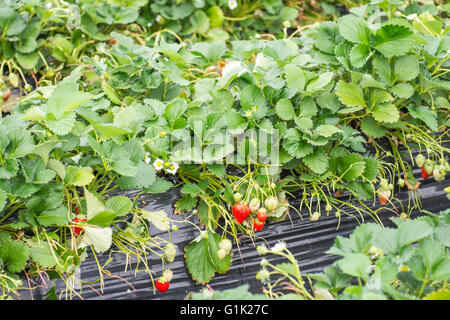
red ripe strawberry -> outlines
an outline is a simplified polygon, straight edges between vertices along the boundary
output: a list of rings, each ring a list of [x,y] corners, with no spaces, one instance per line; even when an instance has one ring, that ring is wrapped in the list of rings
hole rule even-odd
[[[257,214],[257,219],[261,222],[265,222],[265,221],[267,218],[267,212],[263,211],[258,211]]]
[[[6,102],[7,102],[11,95],[11,91],[9,90],[7,91],[3,97],[3,101]]]
[[[78,226],[74,226],[72,229],[74,234],[76,235],[74,236],[78,236],[81,232],[83,229],[83,228]],[[84,218],[74,218],[72,222],[76,223],[80,223],[86,221],[86,219]]]
[[[264,222],[260,222],[260,221],[256,219],[256,220],[253,221],[253,227],[255,231],[260,231],[264,226]]]
[[[381,205],[385,205],[388,200],[389,199],[391,195],[391,191],[389,190],[379,190],[378,193],[378,197],[381,204]]]
[[[432,177],[432,173],[430,174],[429,175],[425,168],[425,167],[423,164],[421,171],[421,175],[423,179],[426,179],[430,177],[431,175]]]
[[[237,203],[232,207],[233,215],[237,220],[240,225],[245,219],[247,219],[250,214],[250,210],[249,206],[243,204]]]
[[[169,288],[169,281],[167,281],[164,277],[160,277],[155,283],[155,286],[158,291],[160,292],[164,292],[168,290]]]
[[[78,215],[80,212],[79,213],[79,209],[77,206],[75,209],[76,214]]]

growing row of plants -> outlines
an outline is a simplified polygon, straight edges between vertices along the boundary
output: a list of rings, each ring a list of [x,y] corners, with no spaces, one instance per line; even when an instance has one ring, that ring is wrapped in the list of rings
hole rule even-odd
[[[153,279],[147,255],[160,255],[164,274],[155,281],[156,288],[165,292],[172,277],[170,267],[178,248],[169,241],[178,223],[189,223],[188,219],[173,221],[164,211],[150,212],[140,208],[138,202],[112,192],[119,190],[137,190],[148,193],[162,193],[175,186],[180,186],[181,197],[175,205],[175,213],[193,213],[198,218],[200,235],[184,248],[186,266],[195,281],[207,284],[216,273],[226,273],[232,262],[232,245],[241,246],[239,235],[244,234],[252,238],[270,221],[279,221],[294,212],[300,214],[305,206],[311,220],[318,220],[322,214],[353,215],[358,220],[368,214],[377,222],[380,210],[386,209],[407,219],[414,209],[420,209],[420,181],[413,175],[415,166],[424,171],[422,178],[443,181],[449,168],[448,159],[449,30],[446,7],[433,10],[397,2],[375,1],[370,5],[356,8],[338,20],[299,27],[289,34],[287,24],[282,27],[282,39],[219,40],[194,42],[184,41],[170,32],[157,32],[151,47],[115,30],[109,34],[110,45],[96,47],[95,54],[82,56],[79,66],[57,84],[41,85],[20,101],[10,113],[1,119],[0,213],[0,283],[4,294],[21,287],[19,272],[34,277],[45,273],[52,278],[63,278],[67,283],[66,296],[78,295],[72,283],[82,261],[91,253],[97,261],[101,283],[109,270],[97,260],[97,253],[120,252],[139,262]],[[395,191],[407,187],[413,202],[407,209],[395,198]],[[151,234],[148,223],[169,234],[169,240]],[[289,199],[300,196],[300,208],[291,206]],[[366,203],[377,198],[381,206],[371,207]],[[341,195],[351,195],[354,201],[343,200]]]
[[[448,281],[450,276],[449,237],[449,208],[439,214],[429,212],[424,216],[406,221],[400,218],[391,218],[395,228],[382,228],[379,224],[367,223],[359,226],[347,237],[337,237],[333,246],[326,252],[339,258],[321,273],[309,274],[302,273],[296,260],[283,241],[269,248],[263,244],[257,248],[259,254],[264,256],[261,260],[261,269],[256,276],[264,285],[263,294],[253,294],[248,291],[249,287],[245,285],[232,289],[221,291],[205,288],[199,293],[190,292],[186,298],[194,300],[283,299],[316,300],[384,300],[388,299],[403,300],[448,300],[450,296]],[[282,258],[285,262],[275,263],[270,256]]]
[[[78,64],[84,55],[93,56],[97,49],[109,44],[111,31],[121,32],[144,45],[151,45],[162,33],[173,39],[181,38],[192,41],[201,40],[226,40],[252,36],[258,33],[280,34],[282,21],[294,24],[304,19],[315,11],[322,11],[320,3],[310,3],[302,1],[224,1],[151,1],[145,0],[131,1],[117,1],[113,0],[93,1],[89,0],[77,1],[31,1],[23,0],[19,1],[1,0],[0,5],[4,9],[0,17],[0,55],[2,63],[0,67],[1,81],[1,97],[7,102],[13,88],[19,88],[21,94],[25,94],[41,82],[50,83],[65,77],[73,64]],[[322,15],[340,16],[338,11],[324,1],[325,10]],[[355,6],[358,2],[346,4]]]

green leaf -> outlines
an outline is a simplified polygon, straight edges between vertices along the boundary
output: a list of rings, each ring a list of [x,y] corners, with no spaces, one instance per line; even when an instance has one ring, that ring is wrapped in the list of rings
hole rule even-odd
[[[65,184],[69,185],[80,186],[85,186],[92,182],[94,178],[93,171],[91,167],[83,167],[69,166],[65,168],[65,176],[64,180]]]
[[[28,161],[22,166],[26,183],[33,183],[40,184],[47,183],[55,177],[55,173],[53,170],[45,169],[45,164],[43,160],[39,158],[37,158]]]
[[[374,138],[380,138],[382,137],[388,132],[386,128],[381,125],[378,124],[371,116],[367,116],[366,118],[365,116],[361,123],[361,130],[368,136]]]
[[[430,235],[433,231],[432,227],[427,223],[423,221],[417,220],[409,220],[399,225],[398,230],[399,234],[398,235],[398,239],[400,247],[410,244],[417,241]]]
[[[334,134],[341,132],[343,131],[337,127],[333,125],[323,124],[324,125],[320,125],[314,130],[315,134],[325,137],[330,137]]]
[[[10,141],[7,150],[11,158],[20,158],[30,153],[34,150],[35,146],[31,133],[26,130],[17,128],[18,129],[12,129],[7,135]]]
[[[313,152],[313,149],[311,145],[303,141],[301,132],[293,128],[287,130],[282,143],[283,147],[287,152],[290,155],[297,158],[302,158],[307,155]]]
[[[96,252],[105,252],[111,247],[112,241],[112,228],[104,228],[92,227],[84,226],[84,235],[81,241],[80,247],[93,246]]]
[[[104,211],[105,209],[104,205],[100,199],[92,193],[85,188],[84,187],[84,192],[86,201],[87,215],[87,220],[93,219],[96,215]]]
[[[25,267],[28,261],[29,254],[29,250],[25,243],[18,241],[8,241],[10,242],[5,242],[1,244],[0,249],[0,258],[3,262],[3,266],[9,271],[13,273],[17,273],[22,271]]]
[[[326,72],[321,74],[320,74],[318,78],[315,79],[308,83],[306,90],[308,92],[315,92],[322,89],[327,85],[330,83],[334,76],[334,72]]]
[[[366,106],[366,102],[364,98],[363,90],[361,86],[355,83],[348,83],[340,79],[335,89],[337,95],[342,103],[348,106],[359,106],[364,107]]]
[[[128,197],[124,196],[114,196],[106,201],[105,204],[105,208],[115,212],[118,216],[125,216],[131,210],[133,206],[131,201]]]
[[[240,103],[244,110],[247,111],[251,111],[255,106],[259,108],[264,108],[266,105],[266,101],[263,94],[257,85],[249,85],[242,90],[240,98]]]
[[[52,248],[51,248],[49,243],[47,242],[41,242],[39,243],[35,243],[31,246],[30,251],[30,255],[31,259],[35,262],[42,268],[49,268],[53,267],[57,264],[56,253],[53,253]]]
[[[416,58],[411,55],[406,56],[401,56],[395,61],[393,73],[393,78],[394,82],[407,81],[413,80],[418,76],[419,72],[419,64]]]
[[[317,106],[315,102],[312,97],[308,96],[303,98],[300,104],[299,113],[299,117],[313,117],[317,114],[318,110]]]
[[[366,21],[363,19],[349,14],[342,17],[338,20],[339,30],[340,34],[346,39],[351,42],[356,43],[370,44],[370,37],[371,33]]]
[[[197,184],[191,183],[187,183],[189,184],[185,184],[181,190],[182,193],[184,194],[195,195],[199,194],[202,190]]]
[[[65,168],[63,164],[60,160],[54,159],[49,159],[47,163],[47,167],[54,171],[63,181],[65,177]]]
[[[328,168],[329,164],[329,160],[327,154],[322,149],[316,148],[313,153],[302,158],[303,162],[314,172],[318,174],[321,174],[325,172]]]
[[[61,119],[64,113],[70,111],[74,109],[83,103],[89,100],[93,96],[89,93],[85,92],[80,92],[78,89],[78,84],[74,82],[62,82],[56,86],[47,102],[47,106],[48,112],[52,113],[57,119]]]
[[[4,191],[0,189],[0,212],[1,212],[6,204],[8,197],[7,198],[7,193]]]
[[[340,162],[339,171],[339,175],[341,175],[343,179],[350,181],[354,180],[363,174],[366,164],[365,159],[361,155],[354,153],[350,153],[342,158]]]
[[[393,83],[392,79],[391,68],[387,59],[377,56],[373,61],[373,68],[374,66],[376,72],[382,81],[388,84]]]
[[[414,93],[414,89],[410,84],[406,83],[399,83],[397,84],[391,88],[391,92],[395,95],[400,98],[406,99],[411,97]]]
[[[364,158],[366,165],[365,163],[365,168],[363,173],[362,174],[368,181],[375,179],[378,175],[379,170],[378,163],[377,159],[374,157],[368,157]]]
[[[219,177],[223,177],[226,173],[226,168],[224,165],[220,164],[212,163],[214,164],[209,164],[207,165],[207,169],[212,173]]]
[[[53,149],[61,147],[61,142],[51,141],[46,141],[38,145],[33,149],[33,153],[38,155],[43,159],[45,164],[47,164],[49,155]]]
[[[366,280],[370,272],[371,261],[366,255],[358,253],[350,253],[345,255],[342,259],[338,260],[337,263],[340,268],[343,272],[352,276],[361,278]]]
[[[352,49],[349,56],[351,64],[356,68],[362,68],[373,54],[370,50],[370,46],[363,44],[356,44]]]
[[[16,176],[19,169],[19,165],[17,160],[9,158],[4,161],[5,162],[0,164],[0,179],[10,179]]]
[[[34,69],[39,60],[39,55],[35,52],[30,53],[28,54],[24,54],[17,52],[16,51],[15,56],[15,57],[22,68],[27,69]]]
[[[107,98],[112,102],[113,102],[114,104],[121,105],[122,102],[120,98],[114,89],[111,85],[106,82],[108,81],[103,80],[101,84],[103,92],[105,93]]]
[[[54,133],[61,136],[67,134],[71,131],[75,124],[76,114],[73,112],[67,112],[62,115],[62,117],[58,119],[54,119],[54,118],[51,114],[47,114],[45,122],[48,128],[49,129]]]
[[[408,112],[409,110],[411,116],[418,119],[422,120],[428,127],[434,131],[437,131],[438,129],[437,115],[432,111],[431,111],[429,107],[423,106],[416,107],[412,104],[408,106]]]
[[[67,207],[63,206],[60,206],[55,209],[47,210],[45,210],[39,214],[36,218],[39,223],[43,226],[62,226],[66,225],[69,221],[68,215],[68,211]]]
[[[112,162],[111,165],[111,169],[123,176],[130,176],[132,177],[137,175],[139,170],[135,163],[128,158],[126,157],[120,157]]]
[[[292,120],[296,115],[295,111],[292,104],[290,100],[286,99],[280,99],[276,105],[276,112],[279,117],[283,120],[287,121],[288,120]]]
[[[197,241],[195,240],[185,247],[185,258],[186,266],[194,281],[204,284],[209,282],[214,276],[216,272],[220,273],[224,273],[229,269],[232,260],[231,255],[227,255],[221,260],[217,257],[217,252],[219,249],[219,244],[222,239],[221,236],[208,230],[201,239]]]
[[[114,211],[110,210],[105,210],[103,211],[98,213],[93,217],[87,220],[87,223],[91,225],[95,225],[99,227],[109,227],[117,215],[118,214]]]
[[[388,103],[383,103],[375,106],[372,110],[372,115],[376,121],[384,123],[393,123],[397,122],[400,116],[399,112],[395,105]]]
[[[414,42],[412,38],[413,32],[407,27],[403,25],[396,24],[392,24],[388,23],[383,25],[380,29],[377,30],[375,38],[375,48],[382,54],[386,57],[399,56],[404,55],[409,52]]]
[[[155,170],[154,170],[153,166],[142,161],[138,164],[137,169],[138,173],[134,176],[124,176],[117,179],[117,184],[120,188],[125,190],[142,189],[146,188],[152,185],[156,178]]]
[[[285,66],[284,70],[286,77],[286,82],[288,87],[294,90],[299,91],[303,91],[305,87],[307,81],[307,77],[305,72],[300,68],[292,64],[289,64]]]
[[[164,179],[159,178],[155,178],[157,179],[148,187],[144,188],[145,190],[145,192],[154,194],[163,193],[165,192],[174,186],[172,183]]]
[[[142,209],[141,208],[142,216],[142,217],[154,225],[158,230],[165,231],[169,231],[170,229],[170,220],[166,212],[162,210],[152,212]]]

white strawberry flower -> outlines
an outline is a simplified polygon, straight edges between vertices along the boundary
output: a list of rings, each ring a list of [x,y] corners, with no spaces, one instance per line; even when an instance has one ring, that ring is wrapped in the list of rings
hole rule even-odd
[[[286,249],[286,243],[284,241],[280,241],[272,247],[271,250],[276,253],[279,253]]]
[[[172,162],[170,166],[166,171],[171,174],[174,175],[177,171],[179,167],[178,163]]]
[[[232,10],[233,10],[238,7],[238,4],[236,0],[229,0],[228,3],[229,8]]]
[[[156,159],[153,163],[153,165],[156,171],[159,171],[163,169],[164,167],[164,162],[163,160],[158,158],[159,159]]]
[[[160,15],[159,14],[156,18],[156,22],[160,24],[162,24],[164,22],[164,18]]]
[[[151,160],[150,155],[150,153],[148,152],[146,152],[144,158],[144,162],[147,164],[149,164]]]

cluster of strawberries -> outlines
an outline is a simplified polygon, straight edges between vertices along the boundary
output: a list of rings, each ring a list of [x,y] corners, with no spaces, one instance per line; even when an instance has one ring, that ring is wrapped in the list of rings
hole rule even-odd
[[[251,217],[253,224],[253,229],[256,231],[260,231],[264,226],[267,218],[267,214],[268,210],[274,210],[278,205],[278,201],[276,197],[268,197],[264,202],[265,207],[260,207],[260,200],[254,197],[247,206],[247,204],[240,203],[242,196],[240,193],[235,193],[234,196],[235,203],[232,208],[233,215],[236,219],[239,224],[242,224],[246,219],[250,217],[252,212],[256,213],[256,216]]]

